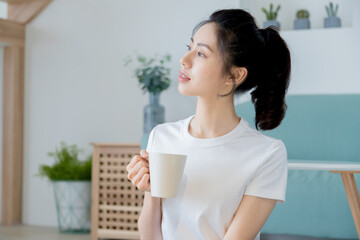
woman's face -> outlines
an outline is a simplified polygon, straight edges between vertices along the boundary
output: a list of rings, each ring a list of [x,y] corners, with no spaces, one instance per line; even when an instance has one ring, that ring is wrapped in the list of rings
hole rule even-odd
[[[178,88],[179,92],[183,95],[192,96],[199,96],[207,98],[216,98],[218,94],[223,94],[228,92],[231,87],[225,85],[226,77],[223,72],[223,61],[221,55],[217,46],[216,27],[215,23],[208,23],[199,28],[191,40],[188,51],[180,60],[181,65],[180,74],[178,78],[179,83]]]

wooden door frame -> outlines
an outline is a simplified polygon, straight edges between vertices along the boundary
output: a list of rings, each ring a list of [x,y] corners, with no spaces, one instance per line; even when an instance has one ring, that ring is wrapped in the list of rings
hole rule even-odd
[[[2,225],[12,225],[22,223],[22,210],[23,188],[22,184],[23,180],[23,144],[24,140],[23,136],[24,120],[24,66],[25,30],[26,24],[36,17],[52,0],[0,0],[8,3],[8,16],[6,20],[0,20],[0,42],[4,47],[3,100],[3,107],[2,166]]]

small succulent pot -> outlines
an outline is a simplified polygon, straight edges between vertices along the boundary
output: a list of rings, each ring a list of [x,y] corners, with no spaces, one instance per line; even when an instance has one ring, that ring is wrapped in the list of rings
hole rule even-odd
[[[341,19],[335,16],[331,16],[324,19],[324,28],[328,28],[341,27]]]
[[[265,23],[263,24],[264,28],[266,28],[270,26],[274,26],[277,27],[278,30],[280,30],[280,23],[276,20],[268,20],[263,22]]]
[[[302,29],[310,29],[310,23],[309,19],[295,19],[294,22],[294,28],[295,30]]]

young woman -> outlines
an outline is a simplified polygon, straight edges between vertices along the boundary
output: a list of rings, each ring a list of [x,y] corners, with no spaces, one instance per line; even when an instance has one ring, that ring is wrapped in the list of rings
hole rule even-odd
[[[180,61],[181,64],[178,89],[181,94],[188,96],[198,96],[196,113],[188,118],[172,123],[161,124],[155,127],[150,134],[147,149],[133,158],[127,167],[128,177],[138,189],[145,191],[144,205],[138,222],[141,239],[161,240],[216,240],[220,239],[233,240],[259,240],[260,231],[277,202],[284,203],[287,180],[287,153],[283,142],[268,136],[251,127],[245,119],[237,116],[234,106],[233,94],[241,94],[250,90],[256,113],[255,121],[257,129],[268,130],[273,129],[280,125],[286,110],[285,96],[288,87],[291,65],[290,54],[285,42],[274,28],[259,29],[256,25],[253,17],[246,11],[239,9],[230,9],[215,11],[209,19],[200,23],[195,27],[187,52]],[[180,190],[178,196],[172,199],[159,199],[151,196],[151,184],[149,178],[148,152],[152,151],[188,155]]]

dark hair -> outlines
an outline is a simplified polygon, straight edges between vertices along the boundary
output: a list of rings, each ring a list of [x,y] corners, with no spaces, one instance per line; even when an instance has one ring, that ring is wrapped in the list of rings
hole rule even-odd
[[[290,79],[291,63],[290,53],[286,43],[279,34],[277,28],[272,26],[262,29],[258,28],[252,15],[241,9],[228,9],[215,11],[209,19],[201,22],[194,28],[193,35],[202,26],[208,23],[215,23],[217,28],[217,42],[224,61],[224,73],[231,74],[230,70],[233,66],[246,68],[248,72],[245,81],[236,88],[235,81],[232,91],[224,95],[217,95],[223,97],[232,93],[239,95],[251,90],[251,99],[254,105],[256,114],[255,119],[255,124],[257,129],[270,130],[279,126],[285,115],[287,107],[285,100],[285,96],[288,88]]]

